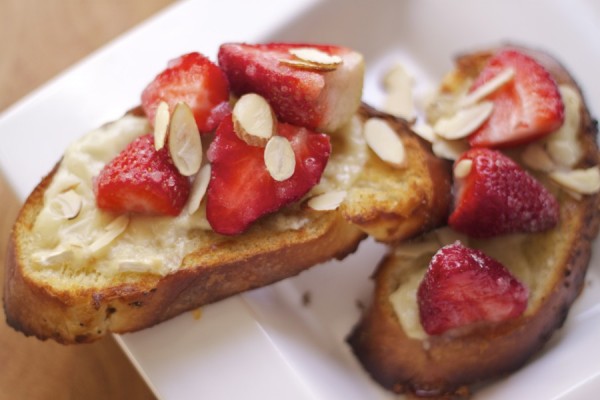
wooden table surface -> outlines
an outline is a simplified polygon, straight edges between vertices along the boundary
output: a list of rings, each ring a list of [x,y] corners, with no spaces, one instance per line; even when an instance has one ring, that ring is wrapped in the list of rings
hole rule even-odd
[[[0,0],[0,111],[61,71],[126,30],[170,4],[174,0]],[[111,337],[90,345],[63,346],[52,342],[42,342],[15,332],[4,323],[4,314],[0,307],[0,399],[153,399],[154,396]],[[0,281],[3,281],[7,237],[20,204],[0,173]]]

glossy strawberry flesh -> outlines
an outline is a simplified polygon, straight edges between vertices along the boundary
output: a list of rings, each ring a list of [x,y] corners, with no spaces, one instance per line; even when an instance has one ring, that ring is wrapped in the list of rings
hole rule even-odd
[[[459,241],[439,250],[432,259],[425,276],[418,289],[417,296],[421,322],[424,329],[429,335],[438,335],[452,329],[464,327],[480,323],[497,323],[519,317],[526,309],[528,298],[528,290],[504,266],[481,251],[465,247]]]
[[[213,109],[229,99],[229,86],[227,78],[221,69],[207,58],[199,53],[189,53],[169,62],[168,67],[158,75],[144,90],[142,94],[142,106],[150,122],[153,123],[158,104],[162,101],[166,102],[172,112],[177,103],[184,102],[192,109],[200,132],[210,132],[215,130],[219,121],[211,117]]]
[[[307,44],[267,44],[255,45],[230,43],[222,45],[219,50],[218,61],[229,80],[232,92],[239,96],[251,92],[259,94],[267,99],[279,119],[285,122],[315,130],[331,131],[337,129],[355,113],[358,108],[362,91],[362,58],[348,49],[342,47]],[[293,59],[289,49],[303,47],[316,48],[328,54],[348,58],[344,66],[329,72],[309,70],[293,67],[279,61]]]
[[[190,190],[190,183],[189,179],[181,175],[172,163],[167,148],[155,151],[153,137],[150,133],[138,138],[127,146],[122,152],[103,168],[94,181],[94,187],[97,205],[100,209],[119,213],[132,212],[155,215],[168,215],[175,216],[179,214],[186,203]]]
[[[516,50],[508,49],[499,52],[491,58],[472,86],[471,92],[508,68],[513,68],[515,72],[514,78],[486,98],[494,102],[494,109],[489,119],[476,131],[469,138],[469,144],[473,147],[510,147],[530,142],[546,135],[559,128],[564,120],[564,106],[557,85],[549,72],[532,58]]]
[[[509,233],[534,233],[553,228],[559,221],[559,205],[557,200],[543,185],[511,159],[497,150],[482,149],[471,149],[462,155],[457,162],[467,159],[472,160],[472,168],[466,178],[455,179],[454,188],[454,206],[448,222],[451,227],[472,237],[486,238]]]
[[[289,179],[280,182],[273,179],[265,167],[264,156],[264,148],[248,145],[237,137],[234,131],[231,116],[227,116],[217,130],[215,138],[208,151],[208,158],[212,165],[211,178],[207,192],[207,219],[215,232],[227,235],[235,235],[243,232],[256,220],[262,216],[276,211],[286,205],[298,200],[317,184],[327,163],[331,148],[328,136],[310,131],[306,129],[283,123],[278,123],[278,134],[286,138],[291,142],[296,158],[295,172]]]

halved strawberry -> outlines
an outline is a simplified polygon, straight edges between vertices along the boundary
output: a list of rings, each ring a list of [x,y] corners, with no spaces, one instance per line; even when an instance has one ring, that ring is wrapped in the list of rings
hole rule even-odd
[[[273,179],[266,168],[263,155],[264,148],[249,145],[237,137],[234,131],[232,119],[229,115],[217,129],[215,138],[208,149],[208,158],[212,165],[211,179],[208,187],[206,212],[208,221],[215,232],[228,235],[234,235],[243,232],[254,221],[266,214],[272,213],[304,196],[319,180],[328,160],[331,149],[328,135],[312,132],[307,129],[283,123],[278,124],[277,133],[290,141],[295,154],[296,162],[295,171],[291,177],[283,181],[277,181]]]
[[[440,249],[432,259],[425,276],[418,289],[417,296],[421,322],[424,329],[428,334],[435,335],[441,334],[451,329],[463,327],[476,323],[495,323],[508,320],[520,316],[526,308],[528,299],[528,289],[520,282],[500,263],[481,251],[463,246],[459,241]]]
[[[269,102],[280,120],[285,122],[315,130],[329,132],[334,131],[347,122],[360,106],[363,82],[364,64],[362,55],[347,48],[322,45],[277,43],[255,45],[231,43],[222,45],[219,50],[218,61],[228,78],[233,92],[238,96],[251,92],[259,94]],[[316,49],[329,55],[341,57],[342,62],[332,71],[296,67],[285,62],[289,60],[297,60],[290,50],[302,48]]]
[[[454,179],[454,206],[448,222],[451,227],[470,236],[482,238],[511,233],[522,232],[530,233],[543,231],[552,228],[557,224],[559,216],[559,205],[556,199],[546,188],[511,159],[499,151],[483,148],[475,148],[467,151],[457,160],[455,165],[469,159],[472,163],[467,177]]]
[[[150,122],[153,123],[156,109],[161,101],[165,101],[169,106],[171,113],[178,102],[185,102],[192,110],[200,132],[211,132],[217,127],[219,121],[214,118],[210,118],[214,108],[229,100],[229,85],[225,75],[221,69],[207,58],[199,53],[193,52],[170,61],[167,68],[159,74],[155,78],[144,90],[141,97],[142,106]]]
[[[564,105],[554,79],[546,69],[532,58],[514,49],[505,49],[492,56],[472,86],[472,91],[507,68],[513,68],[515,72],[513,79],[488,97],[494,104],[494,109],[489,119],[476,131],[469,138],[469,142],[472,147],[509,147],[530,142],[552,132],[560,127],[564,120]]]
[[[146,214],[175,216],[179,214],[186,203],[190,190],[190,180],[179,173],[171,161],[168,151],[166,147],[157,151],[154,146],[153,134],[147,134],[136,139],[103,168],[94,181],[94,189],[98,208],[109,211],[121,213],[126,212],[137,212]]]

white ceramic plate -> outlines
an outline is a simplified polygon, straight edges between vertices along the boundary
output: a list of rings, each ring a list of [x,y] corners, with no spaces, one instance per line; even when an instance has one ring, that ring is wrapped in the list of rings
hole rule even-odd
[[[395,0],[380,1],[312,0],[239,2],[234,0],[179,2],[65,72],[9,109],[0,118],[0,169],[22,199],[59,158],[68,142],[102,123],[119,117],[124,111],[138,103],[141,89],[172,57],[196,49],[214,58],[219,44],[226,41],[283,41],[328,42],[347,45],[365,53],[368,65],[364,98],[375,106],[381,103],[379,80],[383,71],[395,61],[403,61],[415,76],[419,93],[431,88],[451,65],[451,57],[459,52],[508,40],[544,49],[559,57],[582,85],[593,114],[600,114],[600,5],[593,0],[555,1]],[[374,385],[353,358],[343,340],[359,316],[357,302],[367,302],[371,288],[368,278],[385,249],[368,240],[348,259],[316,267],[295,278],[203,308],[201,317],[191,312],[142,332],[117,337],[120,344],[159,397],[163,399],[255,399],[382,399],[394,397]],[[593,258],[584,292],[572,310],[566,325],[534,360],[518,372],[483,388],[475,398],[496,399],[590,399],[600,391],[600,348],[596,340],[600,327],[600,265],[598,257]]]

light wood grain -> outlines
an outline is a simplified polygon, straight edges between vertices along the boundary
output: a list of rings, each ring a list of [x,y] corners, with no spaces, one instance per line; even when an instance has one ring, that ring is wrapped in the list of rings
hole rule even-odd
[[[0,111],[5,108],[53,76],[118,35],[174,1],[168,0],[0,0]],[[153,395],[111,337],[91,345],[64,346],[51,342],[42,342],[13,331],[4,322],[4,314],[0,310],[0,399],[153,399]],[[4,262],[9,231],[21,205],[0,172],[0,280],[3,281]]]

